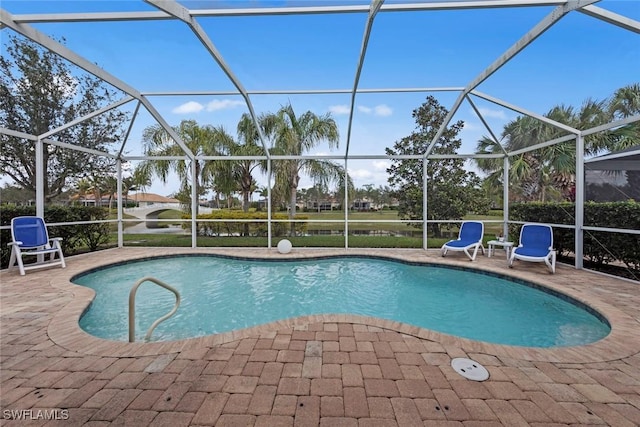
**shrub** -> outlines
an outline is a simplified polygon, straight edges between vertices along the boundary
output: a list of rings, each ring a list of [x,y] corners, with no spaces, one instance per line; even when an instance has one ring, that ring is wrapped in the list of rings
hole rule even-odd
[[[229,236],[267,236],[268,230],[266,221],[268,217],[266,212],[250,212],[221,210],[206,214],[201,214],[197,216],[197,220],[228,220],[230,221],[212,222],[198,221],[198,235],[203,236],[218,236],[222,235]],[[284,222],[274,222],[272,225],[272,232],[273,236],[283,236],[287,234],[288,228],[288,223]],[[308,224],[305,222],[300,222],[295,224],[296,234],[302,234],[306,232]],[[271,220],[284,221],[288,220],[288,214],[278,213],[272,213]],[[296,220],[307,220],[309,216],[303,215],[296,215]],[[183,219],[190,219],[191,215],[183,215]],[[190,227],[190,224],[183,224],[183,227]]]
[[[626,233],[595,231],[584,231],[584,257],[596,266],[602,266],[617,261],[624,263],[629,269],[640,271],[640,235],[634,235]],[[584,206],[584,226],[636,230],[640,230],[640,203],[630,202],[611,202],[605,203],[587,202]],[[523,203],[510,206],[510,219],[517,221],[574,225],[575,203]],[[554,227],[554,246],[560,255],[572,255],[575,247],[575,233],[573,229]],[[510,236],[519,236],[520,225],[510,225]]]
[[[48,226],[49,237],[62,237],[62,251],[67,255],[77,253],[79,248],[86,247],[91,251],[97,250],[101,244],[108,243],[110,231],[108,223]],[[44,219],[47,224],[72,222],[104,220],[108,218],[108,212],[105,208],[97,207],[73,206],[51,206],[45,208]],[[32,216],[36,214],[36,206],[23,206],[1,205],[0,210],[0,226],[10,226],[12,218],[19,216]],[[0,233],[2,244],[0,251],[0,259],[2,268],[7,268],[10,256],[10,248],[5,244],[11,241],[11,229],[2,229]]]

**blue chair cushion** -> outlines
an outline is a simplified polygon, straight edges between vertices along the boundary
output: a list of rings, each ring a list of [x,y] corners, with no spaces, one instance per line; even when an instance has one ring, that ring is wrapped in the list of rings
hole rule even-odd
[[[463,248],[478,243],[478,241],[477,240],[473,241],[469,240],[453,240],[446,243],[446,246],[450,247]]]
[[[42,218],[38,217],[17,217],[12,220],[13,235],[16,241],[22,241],[21,247],[27,247],[25,248],[43,246],[48,244],[49,240],[45,224]]]
[[[515,253],[519,255],[531,257],[538,257],[542,258],[547,256],[549,254],[549,250],[547,249],[538,248],[532,247],[519,247],[515,249]]]

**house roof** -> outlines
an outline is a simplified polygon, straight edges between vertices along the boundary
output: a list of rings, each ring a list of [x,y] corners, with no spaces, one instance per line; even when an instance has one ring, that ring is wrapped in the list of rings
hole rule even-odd
[[[166,203],[181,203],[176,199],[167,197],[153,193],[148,193],[130,193],[127,199],[141,202]]]
[[[592,170],[615,170],[619,171],[640,170],[640,144],[626,149],[585,160],[584,165],[585,169]]]
[[[124,194],[122,198],[130,201],[142,202],[165,203],[170,203],[175,204],[180,203],[179,200],[173,198],[167,197],[153,193],[129,193],[125,198]],[[92,201],[96,198],[94,194],[87,193],[83,195],[77,194],[70,196],[70,199],[75,200],[81,200]],[[101,197],[102,201],[109,199],[109,195],[104,193]],[[118,195],[114,194],[111,196],[112,200],[116,200]]]

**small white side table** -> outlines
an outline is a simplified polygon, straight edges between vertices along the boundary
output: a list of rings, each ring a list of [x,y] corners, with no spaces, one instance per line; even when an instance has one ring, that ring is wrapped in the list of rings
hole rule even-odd
[[[488,257],[491,257],[494,253],[496,247],[501,247],[505,250],[507,261],[509,258],[511,249],[512,249],[514,242],[504,241],[492,240],[487,242],[488,246]]]

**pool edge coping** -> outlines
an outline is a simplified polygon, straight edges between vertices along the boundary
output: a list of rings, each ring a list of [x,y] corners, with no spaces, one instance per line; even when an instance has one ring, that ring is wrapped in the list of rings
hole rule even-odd
[[[225,256],[235,258],[264,260],[326,258],[345,256],[361,256],[415,263],[420,263],[478,270],[531,283],[568,296],[600,313],[611,326],[611,332],[604,338],[593,343],[579,346],[546,348],[511,346],[466,339],[403,323],[374,317],[345,314],[326,314],[294,317],[224,333],[174,341],[147,343],[132,343],[103,339],[90,335],[79,327],[79,318],[93,301],[94,290],[71,283],[71,279],[91,268],[68,268],[59,280],[51,280],[50,285],[60,290],[71,292],[73,298],[54,315],[48,327],[48,333],[51,340],[69,350],[92,355],[122,357],[148,356],[175,353],[190,348],[211,347],[246,338],[256,338],[279,329],[303,329],[305,325],[319,322],[364,324],[440,343],[445,347],[457,347],[471,353],[479,353],[501,357],[519,358],[524,360],[560,363],[586,363],[616,360],[640,353],[640,342],[637,338],[637,331],[640,325],[634,318],[610,304],[568,287],[564,288],[545,279],[553,276],[541,274],[534,280],[530,277],[523,277],[517,270],[499,271],[487,265],[434,257],[427,258],[417,261],[407,257],[403,251],[397,251],[391,254],[372,254],[372,249],[329,249],[320,255],[317,249],[307,250],[299,249],[290,254],[282,255],[272,250],[257,251],[253,248],[188,248],[177,251],[173,247],[171,252],[159,256],[194,254]],[[122,255],[119,260],[108,264],[157,257],[146,253],[127,257]],[[251,250],[250,254],[229,256],[229,252],[243,250]],[[124,251],[128,248],[117,248],[110,251]],[[151,252],[156,248],[145,248]]]

